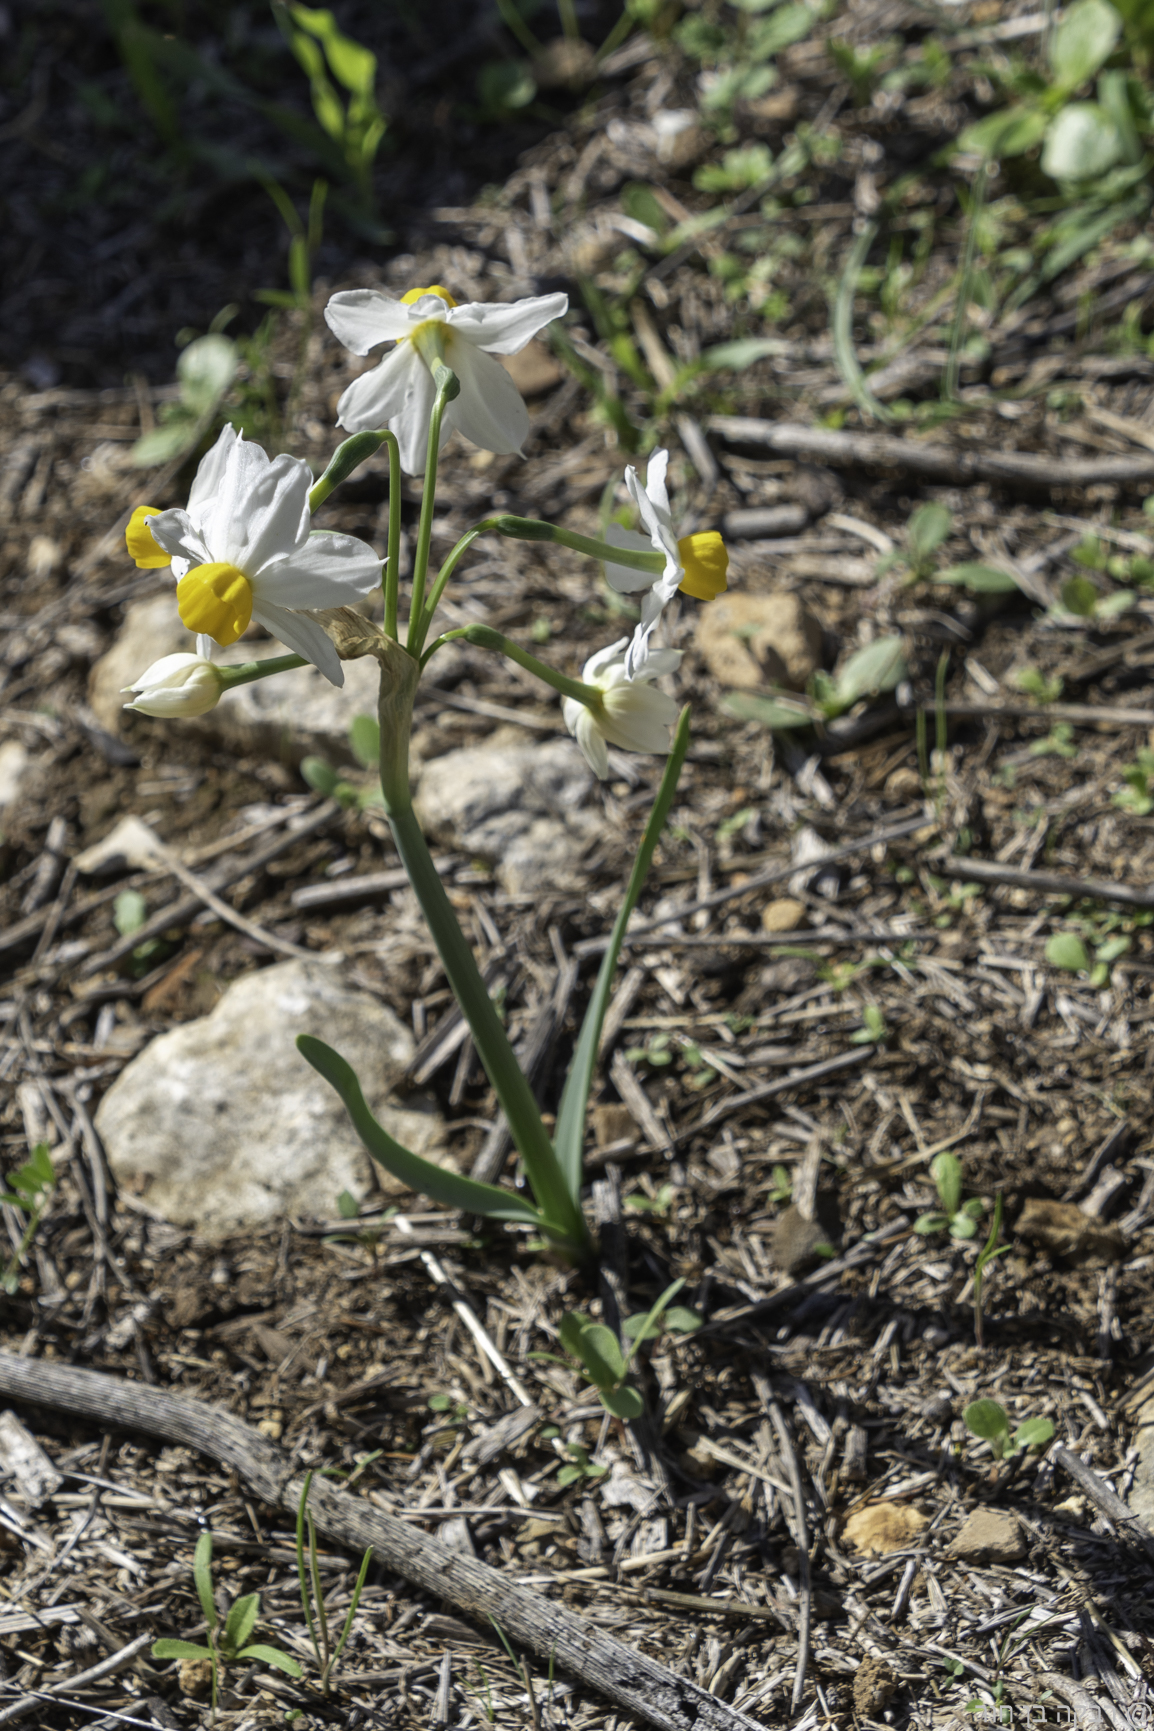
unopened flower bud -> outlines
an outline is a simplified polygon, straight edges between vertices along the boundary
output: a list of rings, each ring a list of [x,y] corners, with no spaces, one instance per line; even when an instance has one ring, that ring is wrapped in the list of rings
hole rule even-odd
[[[126,690],[138,695],[124,707],[159,718],[191,718],[205,713],[217,705],[224,686],[219,671],[210,660],[200,655],[183,652],[163,657],[152,665]]]

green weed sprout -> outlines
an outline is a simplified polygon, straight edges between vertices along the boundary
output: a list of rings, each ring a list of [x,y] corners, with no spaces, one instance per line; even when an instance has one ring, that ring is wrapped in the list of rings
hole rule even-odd
[[[895,636],[878,639],[855,652],[833,676],[820,671],[813,676],[807,699],[798,699],[791,694],[773,693],[767,696],[745,691],[729,692],[721,703],[722,711],[739,719],[757,721],[776,731],[800,728],[836,718],[861,701],[892,691],[908,676],[902,637]]]
[[[674,1186],[670,1182],[659,1186],[656,1194],[651,1197],[640,1192],[633,1193],[623,1198],[623,1206],[633,1212],[651,1214],[662,1218],[670,1212],[676,1193]]]
[[[207,431],[223,398],[236,377],[239,364],[237,345],[219,329],[188,342],[177,362],[178,401],[161,405],[158,425],[143,434],[131,447],[130,457],[134,467],[145,468],[166,464],[193,450]]]
[[[1136,760],[1123,770],[1124,788],[1113,795],[1113,805],[1136,816],[1148,816],[1154,809],[1154,750],[1144,747],[1139,749]]]
[[[1008,1459],[1026,1450],[1044,1448],[1054,1435],[1054,1423],[1045,1419],[1027,1420],[1011,1434],[1008,1415],[1000,1403],[988,1398],[983,1398],[971,1403],[963,1412],[963,1422],[971,1434],[989,1442],[996,1459]]]
[[[867,1003],[862,1008],[863,1026],[849,1037],[849,1044],[860,1045],[883,1042],[889,1038],[890,1031],[885,1021],[883,1013],[877,1004]]]
[[[1097,990],[1109,984],[1111,964],[1130,951],[1131,939],[1124,935],[1109,937],[1094,945],[1094,958],[1092,963],[1083,940],[1074,932],[1060,932],[1052,935],[1047,941],[1044,953],[1046,962],[1059,970],[1087,976],[1089,985]]]
[[[360,810],[383,806],[383,795],[378,784],[365,789],[349,782],[324,759],[318,756],[310,756],[303,759],[300,766],[301,775],[308,785],[325,796],[335,798],[345,809]],[[365,769],[377,769],[380,757],[380,728],[375,717],[360,714],[350,725],[348,737],[353,754]]]
[[[879,560],[877,570],[879,576],[895,566],[906,566],[908,582],[912,583],[929,578],[934,573],[934,560],[938,549],[950,535],[953,525],[953,515],[946,506],[931,502],[918,507],[911,515],[906,527],[906,545],[904,550],[896,549]]]
[[[386,130],[386,121],[377,104],[375,94],[376,58],[369,50],[342,33],[330,11],[274,0],[274,13],[296,59],[308,77],[316,117],[324,131],[337,147],[366,208],[372,207],[371,175],[373,162]],[[336,86],[347,94],[344,102]]]
[[[0,1278],[0,1289],[11,1296],[18,1290],[21,1265],[32,1241],[57,1181],[47,1142],[40,1142],[33,1147],[30,1157],[8,1180],[9,1188],[0,1194],[0,1201],[20,1210],[29,1217],[19,1244],[7,1260]]]
[[[1043,675],[1040,670],[1032,666],[1027,666],[1018,670],[1014,677],[1014,683],[1017,689],[1035,701],[1044,704],[1055,702],[1060,698],[1063,688],[1063,680],[1058,676],[1051,677]]]
[[[1091,579],[1082,575],[1074,575],[1060,585],[1058,601],[1049,608],[1050,616],[1060,623],[1083,619],[1094,622],[1109,620],[1128,610],[1136,599],[1132,591],[1123,589],[1103,597]]]
[[[792,1178],[789,1170],[782,1165],[776,1163],[771,1170],[771,1183],[767,1193],[767,1200],[777,1204],[788,1204],[792,1198]]]
[[[559,1466],[556,1481],[560,1488],[582,1480],[596,1480],[607,1474],[609,1469],[606,1465],[592,1461],[586,1448],[579,1444],[566,1442],[562,1445],[570,1459]],[[557,1427],[549,1426],[540,1431],[541,1440],[550,1441],[561,1436]]]
[[[660,1320],[685,1282],[683,1278],[673,1282],[661,1295],[648,1313],[638,1313],[623,1322],[622,1332],[630,1342],[629,1350],[624,1353],[617,1337],[609,1327],[574,1312],[566,1313],[558,1329],[562,1345],[579,1361],[588,1380],[593,1384],[606,1411],[620,1419],[635,1420],[644,1412],[644,1403],[640,1394],[627,1380],[632,1359],[640,1343],[658,1334]],[[667,1324],[681,1332],[689,1332],[700,1326],[700,1319],[692,1312],[678,1307],[666,1317]],[[534,1354],[546,1358],[553,1355]]]
[[[978,1223],[987,1205],[982,1199],[974,1198],[962,1203],[962,1163],[956,1156],[943,1152],[933,1160],[930,1169],[939,1197],[940,1209],[923,1214],[915,1223],[913,1231],[926,1237],[946,1230],[954,1239],[969,1240],[976,1235]]]
[[[260,1595],[255,1593],[243,1595],[233,1602],[222,1625],[215,1604],[212,1576],[212,1536],[206,1531],[199,1538],[194,1552],[193,1572],[195,1588],[207,1626],[207,1645],[171,1638],[158,1639],[152,1646],[152,1656],[158,1659],[209,1660],[212,1672],[211,1715],[215,1725],[221,1667],[245,1661],[253,1661],[273,1667],[294,1678],[302,1676],[299,1662],[277,1648],[250,1640],[260,1615]]]
[[[307,1503],[313,1475],[310,1470],[305,1477],[298,1506],[296,1534],[297,1567],[302,1607],[321,1677],[321,1689],[326,1698],[330,1695],[331,1678],[341,1654],[348,1640],[373,1554],[371,1546],[365,1551],[341,1633],[335,1646],[332,1645],[319,1572],[315,1524]]]

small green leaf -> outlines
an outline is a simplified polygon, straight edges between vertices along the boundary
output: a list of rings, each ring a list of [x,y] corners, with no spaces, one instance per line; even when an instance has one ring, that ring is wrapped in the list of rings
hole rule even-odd
[[[1124,157],[1124,143],[1117,127],[1109,115],[1095,102],[1068,103],[1048,126],[1041,161],[1043,171],[1059,182],[1098,179]]]
[[[205,1531],[199,1538],[195,1548],[193,1566],[194,1583],[204,1616],[210,1630],[216,1630],[218,1619],[213,1593],[212,1570],[212,1532]]]
[[[949,535],[953,524],[953,515],[945,505],[930,503],[919,507],[912,513],[907,526],[909,545],[917,560],[928,558]]]
[[[703,1326],[703,1319],[695,1312],[685,1306],[671,1306],[667,1311],[664,1318],[666,1329],[676,1333],[694,1333]]]
[[[878,639],[856,652],[835,675],[835,686],[838,702],[847,709],[860,699],[893,690],[905,678],[907,673],[903,640],[899,635]]]
[[[962,1186],[962,1168],[960,1160],[952,1154],[942,1152],[933,1161],[929,1170],[936,1186],[943,1211],[952,1218],[960,1208]]]
[[[183,1640],[168,1638],[161,1638],[154,1642],[151,1651],[153,1657],[158,1659],[201,1660],[213,1658],[211,1648]]]
[[[366,768],[376,768],[380,757],[380,731],[378,719],[370,715],[358,715],[350,725],[349,734],[350,747],[359,762]]]
[[[1053,33],[1050,51],[1050,60],[1056,83],[1062,90],[1071,91],[1093,78],[1112,53],[1121,32],[1122,22],[1118,13],[1108,0],[1075,0],[1065,11]]]
[[[236,344],[222,333],[210,333],[191,342],[182,352],[177,363],[177,374],[184,403],[198,417],[205,417],[211,413],[235,377],[239,362]]]
[[[1044,1447],[1053,1437],[1055,1428],[1052,1422],[1046,1419],[1033,1419],[1025,1422],[1016,1429],[1011,1440],[1014,1450]]]
[[[644,1410],[644,1404],[638,1391],[630,1386],[624,1386],[616,1389],[608,1390],[599,1388],[598,1393],[603,1405],[612,1415],[625,1420],[636,1420]]]
[[[567,1349],[582,1362],[591,1381],[602,1391],[611,1388],[623,1378],[626,1372],[626,1364],[616,1334],[603,1324],[592,1323],[577,1313],[567,1313],[562,1319],[559,1329],[560,1338]]]
[[[993,1441],[1008,1434],[1009,1426],[1008,1416],[1000,1403],[988,1398],[981,1398],[967,1406],[962,1415],[965,1426],[974,1435],[985,1440]]]
[[[302,777],[310,787],[328,797],[332,795],[337,786],[339,778],[336,772],[324,759],[314,756],[304,757],[300,765],[300,772]]]
[[[250,1593],[237,1598],[232,1605],[227,1616],[223,1633],[223,1642],[231,1651],[236,1651],[246,1643],[251,1635],[259,1615],[260,1597],[258,1593]]]
[[[1064,932],[1053,934],[1047,941],[1044,952],[1045,959],[1051,966],[1066,971],[1077,973],[1086,972],[1089,966],[1089,959],[1083,942],[1075,933]]]
[[[1068,579],[1060,586],[1059,595],[1062,607],[1069,613],[1079,617],[1092,617],[1099,600],[1097,588],[1087,577],[1075,576]]]
[[[957,1212],[950,1221],[950,1236],[956,1239],[967,1241],[975,1236],[979,1225],[972,1216],[964,1212]]]
[[[1018,590],[1018,584],[1010,572],[979,563],[963,563],[935,572],[932,580],[936,583],[944,583],[961,586],[973,593],[1010,593]]]
[[[938,1211],[922,1214],[914,1223],[913,1230],[917,1234],[925,1236],[932,1235],[947,1230],[950,1224],[949,1217]]]
[[[1041,141],[1047,126],[1047,115],[1040,110],[1024,106],[1004,109],[986,117],[963,130],[957,140],[958,149],[989,159],[1004,159],[1023,154]]]
[[[273,1667],[294,1678],[300,1678],[303,1673],[297,1661],[278,1649],[261,1643],[257,1643],[246,1647],[236,1655],[239,1660],[253,1660]]]
[[[126,889],[117,894],[114,904],[114,922],[117,932],[123,937],[128,937],[141,928],[145,922],[147,915],[147,905],[144,897],[138,890]]]
[[[721,704],[722,711],[738,719],[757,721],[772,729],[785,730],[812,725],[814,717],[812,709],[800,700],[762,697],[750,692],[735,691],[727,694]]]

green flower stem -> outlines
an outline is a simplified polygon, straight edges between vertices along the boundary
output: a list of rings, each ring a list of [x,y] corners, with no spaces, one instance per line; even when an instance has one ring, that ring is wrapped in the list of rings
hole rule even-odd
[[[434,864],[411,805],[408,777],[408,753],[412,711],[420,669],[413,653],[386,639],[378,656],[382,665],[380,715],[382,792],[396,847],[435,941],[450,986],[466,1018],[478,1052],[507,1119],[540,1210],[574,1257],[584,1261],[590,1254],[590,1243],[577,1192],[569,1192],[531,1089],[515,1057]]]
[[[562,545],[596,559],[655,575],[663,575],[666,565],[665,555],[657,551],[649,552],[634,551],[565,530],[541,520],[504,516],[487,520],[482,527],[495,530],[506,537]]]
[[[379,449],[381,444],[390,440],[396,445],[395,437],[386,430],[358,432],[344,441],[338,447],[326,469],[311,489],[308,498],[310,513],[316,511],[338,485],[348,478],[354,469]]]
[[[213,663],[214,669],[221,682],[223,691],[281,673],[309,665],[304,658],[291,654],[230,666]]]
[[[541,661],[495,629],[479,624],[472,624],[446,633],[435,641],[430,650],[454,639],[461,639],[502,654],[565,696],[575,699],[596,713],[603,708],[603,696],[600,689],[564,675]]]
[[[427,606],[430,621],[434,615],[444,590],[456,567],[467,550],[480,535],[492,528],[491,521],[485,521],[468,531],[456,544],[445,561],[430,592]],[[428,657],[422,655],[422,666]],[[438,642],[446,641],[443,637]]]
[[[413,655],[420,655],[428,625],[424,597],[431,538],[442,421],[445,408],[459,394],[460,386],[455,374],[442,363],[436,362],[434,373],[437,388],[431,415],[424,487],[415,555],[407,648]]]
[[[391,432],[386,432],[385,441],[388,446],[389,474],[389,515],[387,556],[384,578],[384,629],[387,635],[395,639],[397,634],[402,488],[399,442]]]

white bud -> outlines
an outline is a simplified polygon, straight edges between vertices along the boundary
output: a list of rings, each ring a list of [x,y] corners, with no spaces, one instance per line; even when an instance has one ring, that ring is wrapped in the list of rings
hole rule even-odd
[[[602,701],[597,711],[573,698],[563,698],[562,708],[565,722],[597,777],[604,780],[608,773],[607,745],[662,755],[669,750],[669,731],[679,714],[675,701],[649,682],[676,669],[681,659],[680,651],[660,650],[651,652],[646,666],[633,680],[626,675],[623,650],[628,640],[623,639],[589,659],[583,671],[583,682],[599,689]]]
[[[164,719],[196,717],[216,706],[223,689],[223,682],[216,667],[204,657],[189,653],[177,653],[159,659],[126,690],[137,694],[134,701],[126,704],[126,708]]]

